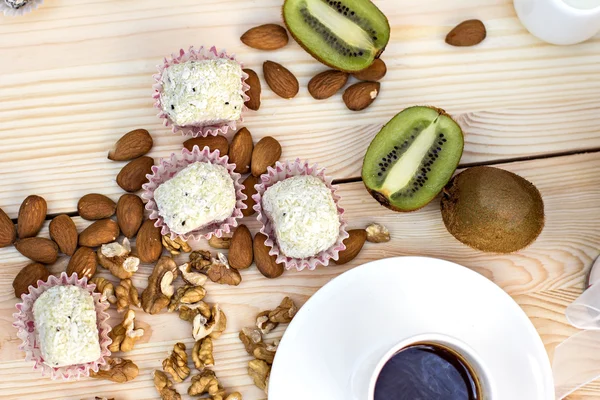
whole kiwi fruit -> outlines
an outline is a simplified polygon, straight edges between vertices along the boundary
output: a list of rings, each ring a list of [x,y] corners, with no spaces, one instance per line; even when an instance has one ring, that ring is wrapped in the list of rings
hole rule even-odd
[[[543,200],[539,191],[532,183],[518,175],[500,168],[480,166],[467,169],[454,177],[443,190],[441,204],[442,217],[447,230],[457,239],[470,247],[487,252],[502,253],[511,253],[526,247],[536,239],[543,229],[545,220]]]

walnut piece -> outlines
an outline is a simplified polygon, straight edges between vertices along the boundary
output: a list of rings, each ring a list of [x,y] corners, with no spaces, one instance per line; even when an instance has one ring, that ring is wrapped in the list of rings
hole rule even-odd
[[[194,286],[203,286],[206,282],[208,278],[207,275],[197,272],[193,272],[192,269],[191,263],[186,263],[178,267],[181,272],[183,280],[187,283]]]
[[[179,315],[180,319],[190,322],[194,322],[193,321],[197,314],[201,314],[208,320],[212,316],[211,310],[209,305],[203,301],[198,302],[193,304],[185,305],[179,305]]]
[[[105,244],[100,247],[97,252],[97,260],[100,265],[111,272],[111,274],[120,279],[125,279],[129,278],[138,270],[140,261],[138,257],[130,256],[131,250],[131,246],[129,240],[124,237],[122,244],[115,242],[109,244]]]
[[[210,280],[217,283],[231,285],[236,286],[240,284],[242,279],[240,274],[237,269],[231,268],[225,255],[221,253],[218,254],[218,260],[213,258],[212,263],[208,268],[206,272]]]
[[[187,365],[188,358],[187,360],[186,348],[185,344],[181,343],[176,343],[173,350],[172,354],[168,357],[162,362],[163,370],[171,376],[175,382],[182,383],[190,374],[190,369]]]
[[[263,334],[268,334],[278,326],[278,323],[272,322],[271,322],[269,318],[270,310],[266,310],[268,311],[264,311],[257,315],[256,322],[256,326],[260,331]]]
[[[193,269],[203,272],[205,272],[212,263],[212,259],[210,251],[199,250],[197,251],[193,251],[190,255],[189,260],[190,258],[190,264]]]
[[[298,309],[291,298],[285,297],[277,308],[269,313],[269,320],[274,323],[289,323],[295,315],[297,313]]]
[[[141,307],[141,304],[138,291],[135,287],[130,279],[123,279],[117,287],[116,289],[117,305],[117,311],[121,312],[128,308],[131,304],[137,307]]]
[[[193,328],[192,332],[195,340],[199,340],[209,336],[214,339],[218,339],[226,328],[227,319],[225,313],[220,308],[218,304],[215,304],[212,309],[211,316],[212,317],[208,318],[201,314],[196,315],[193,321]]]
[[[208,244],[213,248],[222,249],[230,249],[231,237],[220,237],[220,238],[214,235],[208,240]]]
[[[248,363],[248,372],[249,376],[253,379],[255,385],[261,389],[268,393],[268,381],[271,369],[269,364],[262,360],[255,359]]]
[[[165,248],[173,255],[178,255],[182,252],[187,253],[191,252],[192,250],[188,243],[186,241],[179,237],[175,239],[171,239],[170,235],[162,235],[162,243]]]
[[[132,310],[128,310],[125,314],[122,322],[113,328],[109,334],[109,336],[113,341],[108,348],[112,352],[122,351],[123,352],[127,352],[132,350],[136,341],[145,334],[143,329],[134,329],[135,312]]]
[[[368,225],[366,229],[367,235],[367,241],[375,243],[382,243],[390,241],[390,234],[388,229],[384,226],[376,223],[371,223],[373,224]]]
[[[95,291],[101,294],[101,301],[107,301],[112,304],[115,304],[117,301],[117,297],[115,296],[115,292],[114,285],[108,280],[104,278],[100,277],[92,277],[89,282],[96,285]]]
[[[195,367],[200,371],[207,367],[210,367],[214,365],[213,349],[213,345],[211,337],[206,337],[202,339],[195,342],[192,352],[192,357]]]
[[[153,377],[154,384],[162,400],[181,400],[180,394],[173,388],[173,384],[164,372],[155,369]]]
[[[184,286],[178,288],[175,294],[171,299],[168,309],[170,311],[174,311],[178,309],[182,304],[186,305],[198,303],[200,301],[206,296],[206,290],[201,286],[184,285]]]
[[[172,296],[171,290],[173,281],[177,275],[177,266],[171,257],[163,256],[158,261],[152,273],[148,279],[148,287],[143,291],[141,300],[144,311],[150,314],[156,314],[169,305],[170,301],[169,292]],[[167,289],[167,294],[162,291]]]
[[[131,360],[118,358],[113,358],[107,357],[107,363],[96,372],[90,369],[90,377],[109,380],[118,383],[124,383],[135,379],[139,373],[139,368]]]
[[[246,327],[242,329],[239,334],[239,338],[243,343],[248,354],[253,356],[257,359],[265,361],[271,365],[273,362],[278,343],[276,343],[269,345],[263,342],[262,334],[259,329]]]
[[[192,383],[188,390],[188,394],[191,396],[196,396],[206,394],[213,396],[219,393],[221,389],[217,378],[215,374],[212,370],[208,369],[204,369],[202,372],[192,377]]]
[[[226,396],[224,391],[222,391],[213,396],[211,400],[243,400],[241,393],[237,392],[234,392]]]

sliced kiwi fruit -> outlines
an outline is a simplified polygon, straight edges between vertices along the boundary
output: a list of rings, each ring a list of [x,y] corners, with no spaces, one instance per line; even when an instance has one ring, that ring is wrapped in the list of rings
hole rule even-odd
[[[415,106],[405,109],[389,121],[373,139],[365,155],[362,170],[363,183],[372,196],[383,205],[395,211],[411,211],[419,209],[432,201],[448,182],[456,169],[462,154],[464,145],[463,133],[459,125],[440,108]]]
[[[521,249],[532,243],[542,231],[544,224],[544,204],[539,191],[531,182],[511,172],[497,168],[484,166],[470,168],[455,176],[443,190],[441,205],[442,215],[446,228],[455,238],[473,248],[488,252],[501,253],[510,253]]]
[[[354,72],[362,70],[370,66],[373,62],[383,51],[389,40],[390,30],[388,21],[384,14],[369,0],[286,0],[283,6],[283,16],[285,24],[293,37],[307,52],[321,62],[333,68],[348,72]]]

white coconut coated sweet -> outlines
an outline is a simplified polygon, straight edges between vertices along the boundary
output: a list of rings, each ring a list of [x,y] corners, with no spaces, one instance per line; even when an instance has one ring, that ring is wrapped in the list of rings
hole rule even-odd
[[[101,353],[99,342],[99,335],[93,298],[88,291],[76,286],[70,285],[52,287],[47,290],[34,302],[33,309],[35,328],[43,359],[46,364],[53,367],[58,367],[86,363],[95,361],[100,357]]]
[[[163,71],[162,80],[161,104],[164,111],[177,126],[204,126],[218,124],[238,120],[240,117],[244,101],[242,97],[242,70],[240,64],[234,61],[226,59],[213,59],[215,60],[190,61],[170,66]]]
[[[163,218],[168,227],[175,233],[182,234],[192,231],[213,222],[220,222],[231,216],[236,205],[236,194],[233,180],[225,167],[205,162],[195,162],[177,173],[174,177],[158,186],[154,193],[154,198],[157,205],[159,215]]]
[[[262,208],[274,226],[277,242],[282,253],[288,257],[297,258],[305,258],[314,256],[334,245],[338,238],[340,225],[339,216],[330,189],[319,179],[313,176],[295,176],[276,183],[265,191],[262,200]]]

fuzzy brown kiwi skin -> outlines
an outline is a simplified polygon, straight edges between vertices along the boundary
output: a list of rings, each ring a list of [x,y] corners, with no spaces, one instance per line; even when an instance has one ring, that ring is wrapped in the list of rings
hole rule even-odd
[[[299,46],[315,59],[321,63],[331,68],[344,72],[351,73],[355,73],[367,69],[370,65],[360,70],[351,70],[341,69],[337,66],[326,62],[314,54],[306,47],[304,45],[295,35],[290,28],[285,17],[283,9],[284,6],[282,6],[282,18],[287,29],[289,33]],[[387,44],[375,55],[374,60],[380,57],[386,48]],[[388,30],[391,30],[388,19],[384,16]]]
[[[371,189],[366,185],[364,177],[361,177],[364,185],[369,194],[383,206],[393,211],[398,212],[413,212],[421,209],[432,202],[440,193],[445,190],[445,187],[441,188],[439,192],[433,197],[431,201],[422,205],[422,206],[411,209],[400,209],[390,204],[388,199],[381,193]],[[456,121],[443,109],[433,106],[413,106],[408,108],[417,107],[426,107],[434,110],[440,115],[446,116],[451,119],[456,123]],[[456,170],[460,162],[460,157],[457,161],[456,165],[453,166],[454,170]],[[464,150],[464,133],[463,135],[463,144],[461,150],[461,155]],[[449,182],[451,182],[454,175],[450,178]]]

